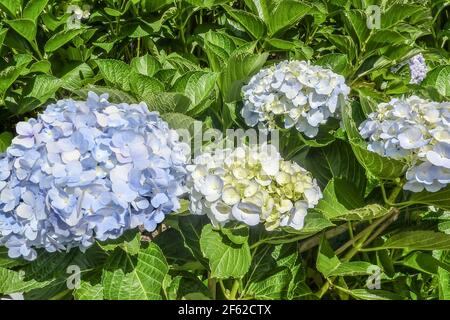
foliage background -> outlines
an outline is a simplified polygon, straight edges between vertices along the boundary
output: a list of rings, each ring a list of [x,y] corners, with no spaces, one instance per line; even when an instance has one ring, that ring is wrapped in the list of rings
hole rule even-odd
[[[185,209],[173,215],[152,235],[130,232],[113,243],[99,243],[85,253],[76,250],[54,254],[43,253],[32,263],[7,258],[6,249],[0,247],[0,295],[24,291],[26,299],[250,299],[450,299],[450,279],[450,188],[434,193],[411,194],[401,191],[404,164],[369,153],[355,128],[377,104],[392,97],[415,94],[438,101],[448,100],[450,96],[450,12],[448,0],[399,1],[339,0],[306,1],[284,0],[133,0],[79,1],[33,0],[0,0],[0,151],[5,151],[14,134],[16,122],[35,116],[45,104],[64,97],[85,98],[88,91],[108,92],[113,101],[129,102],[144,101],[174,127],[192,129],[195,120],[202,121],[204,128],[246,128],[240,113],[240,87],[262,67],[287,59],[310,60],[345,76],[352,90],[350,100],[343,112],[344,129],[332,122],[314,141],[292,131],[282,131],[282,155],[301,164],[317,177],[325,196],[316,210],[308,215],[306,227],[298,233],[287,230],[269,233],[257,228],[248,229],[237,226],[214,231],[203,217],[188,216]],[[422,85],[410,85],[407,65],[394,74],[390,68],[418,53],[424,53],[430,72]],[[68,28],[68,5],[90,6],[90,18],[81,21],[80,28]],[[381,29],[367,29],[365,8],[375,4],[381,7]],[[67,268],[70,264],[81,267],[81,288],[67,289]],[[381,290],[370,290],[365,287],[371,265],[381,268]]]

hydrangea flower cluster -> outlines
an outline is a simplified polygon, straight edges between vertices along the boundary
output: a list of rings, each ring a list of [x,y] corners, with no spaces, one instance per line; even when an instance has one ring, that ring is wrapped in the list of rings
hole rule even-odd
[[[0,157],[0,243],[8,248],[10,257],[23,257],[28,260],[34,260],[37,254],[34,248],[44,248],[50,252],[78,247],[83,250],[92,245],[96,239],[101,241],[118,238],[124,231],[143,225],[146,230],[153,231],[168,213],[180,209],[179,197],[185,190],[187,151],[188,146],[180,142],[178,135],[154,112],[150,112],[144,103],[134,105],[109,103],[106,95],[99,96],[90,92],[87,101],[62,100],[48,106],[44,112],[35,119],[17,124],[17,133],[6,153]]]
[[[267,230],[273,230],[278,227],[288,226],[298,230],[303,228],[305,217],[309,208],[313,208],[322,196],[320,189],[310,173],[295,163],[283,160],[278,152],[272,145],[262,145],[264,146],[241,147],[231,150],[223,150],[212,153],[206,152],[195,158],[192,165],[188,165],[188,184],[191,200],[190,209],[191,213],[200,215],[207,214],[214,226],[224,225],[230,221],[240,221],[252,227],[263,222]]]
[[[418,54],[408,60],[408,63],[410,71],[411,78],[410,80],[410,84],[420,84],[425,78],[427,74],[428,70],[427,66],[425,62],[425,59],[422,54]]]
[[[320,66],[311,65],[308,61],[284,61],[274,66],[262,70],[250,79],[250,83],[242,88],[243,94],[244,106],[241,113],[247,124],[252,127],[258,124],[263,127],[275,128],[277,119],[284,121],[284,128],[290,128],[295,126],[297,130],[309,137],[316,137],[320,124],[325,124],[330,117],[338,117],[340,109],[338,98],[342,93],[346,98],[351,89],[345,84],[344,77]]]
[[[406,161],[408,168],[406,175],[407,181],[403,189],[415,192],[419,192],[425,189],[430,192],[436,192],[450,183],[450,102],[439,103],[413,96],[406,99],[393,99],[388,103],[379,104],[377,111],[370,114],[367,120],[360,125],[360,132],[363,138],[369,139],[368,149],[383,156]]]

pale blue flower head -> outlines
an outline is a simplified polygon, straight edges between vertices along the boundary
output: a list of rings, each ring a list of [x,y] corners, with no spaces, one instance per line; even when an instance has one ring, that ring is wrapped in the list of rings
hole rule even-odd
[[[368,140],[368,149],[381,155],[406,162],[408,166],[406,174],[407,182],[403,189],[415,192],[423,191],[434,192],[446,187],[450,180],[450,124],[447,119],[450,111],[450,102],[437,103],[413,96],[406,99],[393,99],[388,103],[379,104],[377,111],[370,114],[360,127],[360,133],[362,137]]]
[[[97,240],[103,241],[120,237],[127,230],[142,226],[150,232],[170,213],[180,208],[179,198],[185,190],[186,165],[187,161],[186,147],[156,112],[150,112],[145,104],[129,105],[125,103],[115,104],[109,102],[107,95],[98,96],[90,92],[87,101],[62,100],[50,105],[37,118],[17,124],[17,135],[4,155],[0,155],[0,243],[8,248],[10,257],[22,257],[29,260],[36,259],[38,248],[44,248],[50,252],[69,249],[75,247],[85,250]]]

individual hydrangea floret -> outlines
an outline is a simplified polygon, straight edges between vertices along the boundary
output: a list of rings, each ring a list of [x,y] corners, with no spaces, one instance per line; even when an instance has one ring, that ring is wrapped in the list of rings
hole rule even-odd
[[[269,68],[262,70],[251,78],[250,82],[242,88],[244,104],[241,114],[249,126],[254,126],[258,124],[263,127],[275,128],[278,119],[284,122],[284,128],[290,128],[295,126],[297,130],[309,137],[316,137],[320,124],[325,124],[330,117],[339,117],[340,107],[338,98],[341,93],[346,98],[351,89],[345,84],[344,77],[320,66],[313,65],[306,61],[284,61]]]
[[[189,172],[188,181],[191,200],[190,209],[191,213],[200,215],[207,214],[214,226],[224,225],[230,221],[239,221],[253,227],[263,222],[267,230],[273,230],[278,227],[288,226],[298,230],[303,228],[304,220],[309,208],[313,208],[322,196],[321,191],[312,175],[296,163],[283,160],[275,148],[269,145],[262,146],[240,147],[233,150],[224,150],[213,153],[204,153],[195,158],[193,164],[187,167]]]
[[[430,192],[435,192],[443,188],[450,183],[450,102],[434,102],[414,96],[405,99],[393,99],[388,103],[378,105],[377,111],[370,114],[367,120],[360,125],[360,134],[369,141],[368,149],[381,155],[406,162],[408,166],[406,174],[407,182],[403,189],[415,192],[419,192],[425,189]]]
[[[167,214],[180,208],[179,197],[185,190],[186,165],[187,161],[187,145],[179,141],[178,134],[169,128],[156,112],[150,112],[144,103],[131,105],[125,103],[115,104],[108,102],[107,95],[98,96],[90,92],[87,101],[62,100],[50,105],[37,118],[17,124],[17,134],[7,152],[0,157],[0,243],[8,248],[10,257],[23,257],[28,260],[36,259],[36,248],[44,248],[50,252],[78,247],[83,251],[97,240],[118,239],[126,230],[142,226],[151,233]]]

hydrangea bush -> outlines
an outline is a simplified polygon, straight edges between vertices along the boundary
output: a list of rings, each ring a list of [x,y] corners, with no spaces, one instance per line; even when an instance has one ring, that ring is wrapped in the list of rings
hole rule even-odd
[[[273,145],[239,147],[234,150],[218,150],[214,153],[205,153],[199,156],[194,160],[194,164],[188,166],[189,175],[188,182],[190,198],[190,211],[194,214],[200,215],[207,214],[214,226],[223,225],[230,221],[236,220],[250,226],[254,226],[262,223],[268,231],[285,226],[298,230],[303,228],[308,209],[314,207],[322,196],[321,191],[312,175],[296,163],[289,161],[284,161]]]
[[[264,69],[251,78],[250,82],[242,88],[244,104],[242,115],[249,126],[261,125],[270,128],[277,128],[276,122],[281,119],[285,128],[295,128],[309,137],[316,137],[320,124],[325,124],[330,117],[338,117],[340,109],[338,98],[341,93],[346,97],[351,90],[345,83],[344,77],[320,66],[316,66],[306,61],[293,61],[283,61],[270,68]]]
[[[148,231],[153,232],[166,215],[180,208],[179,196],[184,192],[186,156],[186,145],[178,141],[178,135],[154,112],[149,112],[146,105],[113,104],[107,101],[108,96],[89,93],[87,101],[61,100],[48,106],[39,116],[17,124],[17,135],[0,161],[0,243],[6,246],[10,257],[16,258],[21,256],[28,260],[34,260],[37,256],[35,248],[45,248],[49,253],[79,247],[83,252],[97,240],[102,241],[119,238],[125,231],[142,225]]]
[[[0,0],[0,299],[125,300],[182,300],[186,316],[192,299],[205,300],[314,300],[433,300],[450,298],[450,114],[450,45],[449,36],[450,7],[446,1],[212,0],[75,0]],[[233,303],[237,312],[245,310],[241,303]],[[165,308],[167,317],[178,308]],[[294,301],[294,308],[304,305]]]

